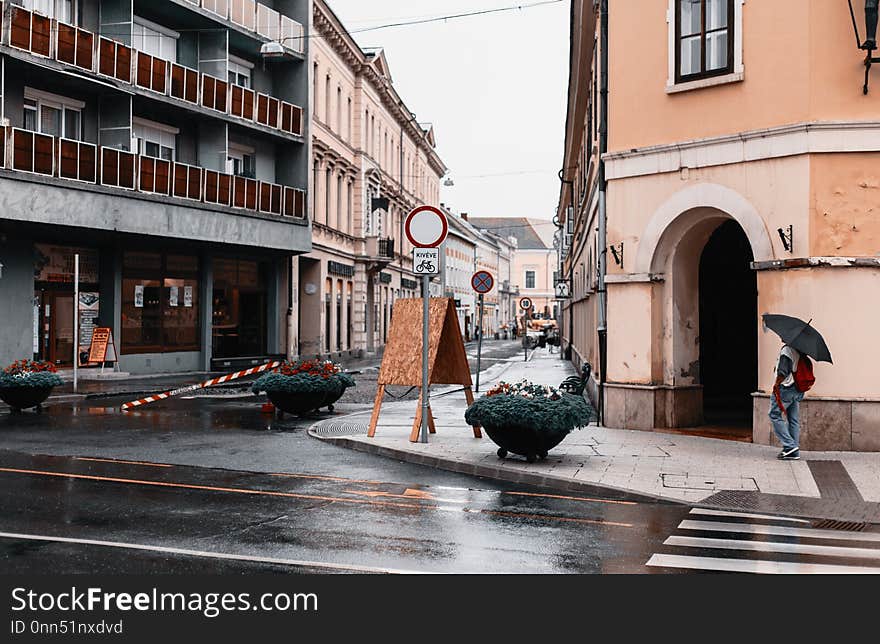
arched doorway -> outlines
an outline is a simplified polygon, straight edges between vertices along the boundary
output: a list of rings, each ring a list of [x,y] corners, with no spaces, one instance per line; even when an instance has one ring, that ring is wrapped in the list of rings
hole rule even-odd
[[[705,424],[752,429],[752,404],[751,395],[757,388],[758,369],[757,356],[757,275],[749,266],[753,259],[752,248],[742,228],[736,221],[728,219],[712,232],[701,253],[699,264],[699,346],[700,382],[703,388],[703,415]]]

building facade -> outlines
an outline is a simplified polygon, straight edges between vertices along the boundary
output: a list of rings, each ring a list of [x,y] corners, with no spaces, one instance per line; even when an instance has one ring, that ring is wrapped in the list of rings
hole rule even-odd
[[[472,218],[471,222],[481,230],[505,239],[514,239],[516,248],[510,268],[513,278],[507,283],[519,285],[519,298],[527,297],[532,300],[531,317],[556,318],[553,277],[558,265],[558,254],[553,245],[554,226],[551,221],[529,218]],[[515,314],[520,317],[523,311],[519,310]]]
[[[562,273],[571,280],[574,298],[563,313],[564,340],[576,362],[592,362],[605,425],[641,429],[710,425],[743,428],[754,442],[768,444],[773,440],[767,414],[780,338],[761,325],[761,313],[782,313],[809,320],[826,338],[835,362],[815,364],[817,380],[802,409],[802,448],[880,451],[880,381],[870,373],[880,356],[875,330],[880,289],[880,220],[876,215],[880,134],[877,72],[868,70],[871,87],[864,88],[866,51],[858,50],[848,3],[784,0],[769,3],[738,0],[653,0],[637,4],[621,0],[573,1],[571,62],[562,185],[557,220],[564,234]],[[862,5],[855,21],[864,38]],[[792,59],[781,52],[799,50]]]
[[[324,0],[316,0],[313,7],[314,35],[310,56],[313,89],[312,132],[313,156],[312,181],[314,197],[312,202],[313,252],[299,258],[297,295],[300,324],[297,352],[301,355],[358,355],[379,350],[385,343],[395,300],[418,296],[420,287],[412,270],[412,249],[403,232],[404,218],[417,205],[439,203],[439,183],[447,170],[436,152],[433,127],[418,122],[395,91],[383,50],[361,50]]]
[[[288,341],[295,333],[289,270],[292,256],[310,250],[310,226],[306,215],[309,158],[308,105],[310,0],[204,0],[200,1],[24,0],[2,2],[0,170],[0,302],[5,315],[0,335],[0,362],[34,356],[66,367],[89,346],[94,325],[111,327],[121,370],[131,372],[208,370],[288,354]],[[79,255],[81,301],[74,303],[74,262]],[[74,337],[74,315],[78,317],[79,337]]]

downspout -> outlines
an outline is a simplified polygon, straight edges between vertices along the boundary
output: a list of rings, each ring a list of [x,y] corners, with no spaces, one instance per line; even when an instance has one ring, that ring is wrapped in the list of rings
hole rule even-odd
[[[607,294],[605,278],[607,266],[607,240],[606,181],[604,155],[607,151],[608,117],[608,0],[600,0],[600,107],[599,130],[599,157],[598,180],[599,189],[598,222],[598,244],[600,248],[598,274],[599,307],[598,316],[599,368],[598,395],[598,420],[600,425],[604,425],[604,389],[607,371]]]

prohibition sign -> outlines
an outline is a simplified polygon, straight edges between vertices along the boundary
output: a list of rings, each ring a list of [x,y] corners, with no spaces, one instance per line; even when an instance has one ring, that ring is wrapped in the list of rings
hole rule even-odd
[[[520,299],[519,305],[522,310],[527,311],[532,307],[532,303],[531,298],[525,297]]]
[[[471,283],[473,290],[479,294],[484,294],[490,292],[494,286],[494,279],[491,273],[485,270],[481,270],[474,273],[471,279]]]
[[[443,212],[432,206],[425,205],[416,208],[407,215],[404,224],[404,231],[407,238],[415,248],[430,248],[439,246],[446,238],[448,231],[448,221]]]

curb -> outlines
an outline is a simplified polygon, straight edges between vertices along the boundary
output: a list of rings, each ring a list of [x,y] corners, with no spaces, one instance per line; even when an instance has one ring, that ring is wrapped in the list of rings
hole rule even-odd
[[[310,426],[307,431],[309,436],[318,440],[348,449],[442,470],[484,478],[547,488],[557,491],[596,495],[600,494],[611,499],[647,503],[659,503],[671,505],[691,505],[682,501],[614,487],[576,481],[569,479],[530,472],[455,461],[424,454],[414,454],[405,450],[355,441],[342,437],[323,437],[316,434],[313,430],[322,420]]]

